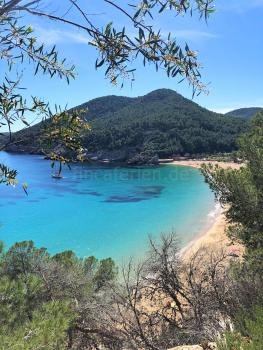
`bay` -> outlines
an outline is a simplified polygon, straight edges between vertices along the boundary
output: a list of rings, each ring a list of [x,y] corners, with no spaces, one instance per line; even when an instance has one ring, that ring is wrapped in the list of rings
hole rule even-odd
[[[18,241],[27,240],[33,240],[38,247],[45,246],[51,254],[65,250],[72,250],[80,257],[94,255],[99,258],[111,257],[118,261],[129,256],[142,256],[147,249],[148,235],[150,234],[158,238],[160,234],[176,231],[182,246],[186,244],[205,228],[215,208],[215,201],[199,170],[188,167],[183,167],[172,165],[164,165],[157,167],[123,167],[101,166],[85,164],[73,164],[71,170],[63,169],[63,180],[57,180],[51,177],[50,162],[37,155],[24,155],[1,152],[0,161],[19,171],[19,181],[28,183],[28,197],[19,185],[14,188],[0,185],[0,238],[8,246]]]

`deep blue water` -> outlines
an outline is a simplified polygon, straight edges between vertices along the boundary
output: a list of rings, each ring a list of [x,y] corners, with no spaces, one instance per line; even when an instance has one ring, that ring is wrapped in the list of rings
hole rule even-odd
[[[130,168],[73,164],[71,170],[63,169],[63,180],[56,180],[51,177],[50,162],[43,160],[41,156],[8,154],[3,152],[0,155],[0,160],[19,170],[19,179],[28,183],[28,196],[25,195],[21,187],[12,188],[0,185],[0,237],[8,246],[17,241],[26,240],[33,240],[37,245],[46,247],[52,253],[72,248],[79,256],[95,255],[99,258],[110,256],[118,260],[131,255],[141,255],[147,248],[147,238],[150,233],[157,237],[163,232],[176,231],[182,243],[186,244],[207,225],[208,217],[215,205],[213,196],[198,170],[190,168],[171,165],[166,165],[158,167]]]

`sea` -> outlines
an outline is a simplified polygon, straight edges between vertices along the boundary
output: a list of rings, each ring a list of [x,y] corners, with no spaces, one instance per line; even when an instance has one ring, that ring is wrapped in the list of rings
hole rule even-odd
[[[51,162],[43,159],[42,155],[28,155],[0,152],[0,161],[17,170],[19,183],[14,187],[0,184],[0,238],[7,248],[19,241],[32,240],[37,247],[46,247],[51,254],[67,250],[72,250],[80,257],[95,256],[100,259],[110,257],[118,261],[131,257],[142,257],[148,250],[149,235],[158,241],[161,234],[175,233],[182,247],[186,245],[205,229],[218,210],[214,197],[199,170],[189,167],[178,166],[170,164],[151,167],[130,167],[106,165],[82,164],[72,164],[70,168],[64,167],[62,173],[63,179],[51,178],[54,171],[51,167]],[[27,183],[28,187],[27,194],[23,191],[22,183]]]

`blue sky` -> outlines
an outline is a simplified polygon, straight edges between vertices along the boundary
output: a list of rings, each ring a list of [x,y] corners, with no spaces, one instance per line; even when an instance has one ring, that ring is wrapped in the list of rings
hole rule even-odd
[[[209,84],[209,96],[203,95],[195,98],[196,102],[209,109],[220,112],[224,112],[238,108],[252,106],[263,106],[262,84],[263,78],[263,66],[262,62],[263,52],[263,0],[217,0],[216,4],[217,12],[209,19],[208,23],[199,20],[198,16],[181,18],[165,14],[155,19],[154,25],[165,33],[169,31],[182,42],[188,42],[191,48],[199,52],[199,60],[203,66],[202,72],[203,82]],[[56,44],[58,49],[62,56],[67,58],[70,63],[76,64],[78,75],[75,81],[71,81],[69,86],[64,82],[57,79],[49,79],[40,75],[33,78],[31,68],[25,65],[24,72],[23,85],[29,88],[27,94],[33,94],[43,98],[53,104],[67,105],[71,107],[85,102],[96,97],[113,94],[117,95],[134,96],[143,95],[155,89],[162,88],[172,88],[186,97],[191,98],[192,91],[186,83],[177,84],[176,80],[167,78],[164,71],[156,73],[152,66],[142,67],[139,61],[133,67],[138,68],[132,88],[128,80],[122,89],[112,86],[109,81],[105,79],[103,70],[96,71],[94,67],[96,53],[92,47],[87,44],[89,39],[83,32],[73,30],[71,27],[61,25],[37,18],[30,17],[25,19],[28,24],[32,24],[36,31],[39,40],[49,45]],[[90,11],[98,14],[92,18],[99,23],[104,24],[112,20],[117,28],[126,25],[126,20],[99,0],[95,1],[82,1],[89,4]]]

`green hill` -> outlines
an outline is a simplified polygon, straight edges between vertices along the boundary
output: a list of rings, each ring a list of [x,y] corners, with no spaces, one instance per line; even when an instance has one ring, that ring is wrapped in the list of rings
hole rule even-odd
[[[244,108],[238,109],[231,111],[226,114],[227,115],[239,118],[250,119],[257,113],[261,110],[262,110],[262,107],[252,107],[248,108]]]
[[[171,90],[167,89],[160,89],[141,97],[132,98],[113,96],[108,96],[94,99],[76,108],[87,109],[87,117],[91,122],[92,130],[83,134],[83,141],[89,157],[107,158],[113,160],[126,160],[140,158],[147,158],[157,155],[161,158],[169,157],[178,154],[183,155],[187,153],[192,155],[203,154],[213,154],[221,152],[230,152],[236,149],[236,140],[239,134],[246,130],[248,123],[243,120],[211,112]],[[30,128],[16,133],[13,137],[17,143],[6,149],[12,151],[35,153],[41,152],[41,148],[38,142],[41,131],[41,123]]]

